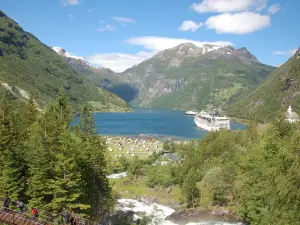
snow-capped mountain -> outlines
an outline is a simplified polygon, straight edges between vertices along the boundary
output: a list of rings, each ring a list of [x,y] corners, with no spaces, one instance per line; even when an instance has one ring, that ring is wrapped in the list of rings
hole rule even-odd
[[[124,81],[133,83],[134,86],[138,88],[138,94],[132,103],[142,107],[172,108],[177,109],[200,108],[212,104],[216,106],[222,106],[232,96],[240,91],[252,86],[256,85],[268,75],[274,68],[260,63],[246,48],[234,48],[233,46],[202,44],[204,45],[196,45],[192,43],[183,43],[172,48],[161,51],[149,59],[123,72],[120,76]]]
[[[87,67],[87,68],[94,69],[96,68],[90,64],[84,57],[80,56],[73,55],[72,53],[68,52],[63,48],[59,47],[51,47],[56,53],[64,58],[77,72],[80,72]]]

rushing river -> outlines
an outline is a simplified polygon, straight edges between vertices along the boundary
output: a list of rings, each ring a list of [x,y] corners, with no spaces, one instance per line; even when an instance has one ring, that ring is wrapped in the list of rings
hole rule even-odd
[[[166,218],[176,211],[169,207],[158,204],[148,199],[135,200],[131,199],[119,199],[116,208],[117,210],[126,211],[131,211],[135,212],[135,217],[139,217],[143,214],[154,217],[151,225],[241,225],[241,223],[230,223],[225,221],[218,217],[212,215],[208,215],[203,218],[197,219],[187,218],[183,221],[179,221],[181,222],[167,220]]]
[[[168,137],[172,137],[185,140],[190,139],[198,139],[203,137],[207,132],[195,126],[194,121],[193,122],[194,117],[185,115],[183,111],[172,110],[152,109],[134,108],[134,112],[130,113],[95,113],[94,117],[96,125],[96,129],[99,134],[117,136],[115,135],[130,136],[134,136],[142,134],[153,136],[160,139],[164,139]],[[242,129],[246,129],[246,125],[231,122],[231,127],[233,130]],[[74,119],[73,124],[78,123],[78,118]]]

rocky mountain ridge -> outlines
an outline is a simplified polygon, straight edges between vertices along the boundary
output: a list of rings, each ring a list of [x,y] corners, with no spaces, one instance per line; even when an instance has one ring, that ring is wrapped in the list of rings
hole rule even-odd
[[[274,71],[260,84],[256,87],[250,89],[244,93],[242,93],[231,100],[225,109],[231,116],[249,118],[253,113],[257,113],[257,118],[261,121],[268,121],[279,118],[280,116],[284,116],[289,105],[296,111],[300,113],[300,47],[297,52],[285,63]]]
[[[158,53],[151,58],[123,72],[120,75],[124,81],[138,87],[139,93],[133,102],[134,105],[145,107],[160,107],[178,109],[201,108],[211,104],[218,106],[223,106],[229,98],[237,93],[257,84],[263,80],[275,68],[263,64],[258,61],[256,57],[245,48],[236,49],[231,46],[225,46],[205,45],[198,47],[191,43],[183,43],[173,48],[164,50]]]
[[[154,57],[160,59],[160,60],[169,62],[169,67],[179,67],[184,60],[188,58],[188,59],[195,58],[202,56],[209,57],[213,59],[220,57],[227,58],[236,57],[242,60],[247,60],[255,62],[258,62],[255,56],[250,53],[245,47],[239,49],[235,49],[234,47],[228,45],[228,46],[204,44],[201,48],[191,43],[183,43],[173,48],[162,51],[153,56]]]
[[[260,63],[254,55],[245,47],[236,49],[233,46],[205,44],[201,46],[197,46],[192,43],[183,43],[179,45],[159,52],[149,59],[124,71],[123,73],[116,73],[107,68],[95,68],[88,64],[85,60],[81,62],[82,57],[75,57],[69,53],[67,57],[65,52],[59,53],[74,68],[97,85],[115,93],[135,106],[146,107],[153,107],[179,109],[202,108],[207,105],[224,106],[230,98],[239,92],[242,92],[264,80],[266,76],[274,70],[274,67],[268,66]]]

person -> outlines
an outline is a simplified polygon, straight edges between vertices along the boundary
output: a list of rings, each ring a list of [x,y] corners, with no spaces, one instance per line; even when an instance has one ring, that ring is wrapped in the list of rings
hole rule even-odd
[[[32,216],[34,220],[37,220],[38,216],[38,212],[37,208],[33,207],[32,212]]]
[[[6,195],[4,199],[3,206],[5,208],[9,208],[10,202],[10,197],[9,199],[7,192]]]
[[[23,214],[24,210],[24,206],[25,206],[23,202],[19,200],[18,200],[17,204],[18,212],[19,214]]]
[[[71,217],[71,225],[77,225],[78,223],[78,219],[74,211],[73,210]]]
[[[65,212],[65,221],[66,225],[69,225],[71,222],[71,216],[68,210]]]

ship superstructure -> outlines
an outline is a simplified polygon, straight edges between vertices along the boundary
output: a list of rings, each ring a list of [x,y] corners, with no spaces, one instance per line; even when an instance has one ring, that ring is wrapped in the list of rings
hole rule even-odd
[[[198,127],[208,131],[217,131],[221,129],[230,129],[230,121],[227,117],[218,115],[219,114],[211,114],[207,112],[203,111],[200,111],[202,112],[196,114],[194,120],[195,123]]]

